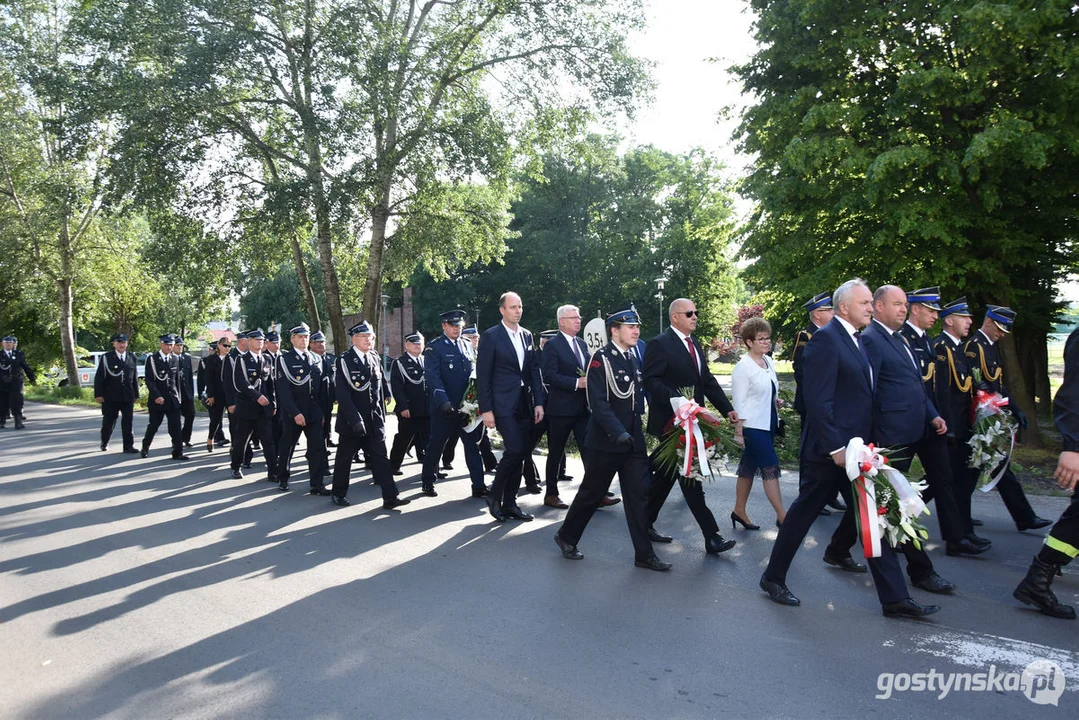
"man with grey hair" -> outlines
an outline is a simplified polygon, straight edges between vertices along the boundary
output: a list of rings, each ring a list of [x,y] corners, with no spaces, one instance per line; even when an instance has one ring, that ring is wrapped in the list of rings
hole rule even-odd
[[[706,398],[733,423],[738,422],[738,415],[709,369],[703,349],[692,335],[697,326],[698,312],[692,300],[680,298],[673,301],[669,308],[670,327],[648,343],[643,366],[643,383],[650,396],[650,408],[647,431],[655,437],[662,438],[669,430],[673,412],[669,399],[681,395],[681,388],[692,388],[694,402],[702,406]],[[651,459],[653,477],[649,493],[647,515],[649,536],[653,542],[670,542],[672,538],[658,533],[654,528],[654,523],[675,482],[679,483],[683,495],[704,536],[706,553],[718,554],[731,549],[737,542],[722,537],[713,514],[706,505],[702,483],[682,477],[678,469],[659,465],[654,452]]]
[[[775,603],[794,606],[801,603],[784,584],[788,569],[819,511],[838,489],[852,509],[851,485],[845,472],[847,444],[854,437],[871,438],[874,418],[874,388],[879,381],[880,367],[875,367],[861,339],[861,331],[872,319],[872,294],[863,280],[854,279],[843,283],[833,295],[834,318],[816,333],[806,348],[804,363],[805,377],[814,379],[805,388],[806,425],[803,431],[803,468],[799,495],[790,507],[776,538],[768,565],[760,579],[760,586]],[[885,617],[921,617],[937,612],[940,608],[934,605],[924,606],[910,598],[895,552],[883,542],[880,557],[868,561]],[[854,564],[849,555],[841,566]],[[838,529],[833,541],[842,533]]]

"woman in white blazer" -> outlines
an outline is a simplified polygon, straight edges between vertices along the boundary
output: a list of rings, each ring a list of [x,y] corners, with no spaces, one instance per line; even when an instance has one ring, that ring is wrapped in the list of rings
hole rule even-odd
[[[765,494],[775,510],[777,527],[786,518],[779,485],[780,468],[774,445],[775,434],[778,428],[778,380],[771,359],[767,354],[771,347],[771,326],[762,318],[756,317],[745,320],[740,333],[748,351],[734,368],[732,376],[732,402],[739,418],[734,438],[744,449],[737,473],[736,500],[734,510],[731,514],[732,530],[738,522],[747,530],[758,530],[760,526],[752,523],[747,513],[746,506],[755,475],[759,472],[764,483]]]

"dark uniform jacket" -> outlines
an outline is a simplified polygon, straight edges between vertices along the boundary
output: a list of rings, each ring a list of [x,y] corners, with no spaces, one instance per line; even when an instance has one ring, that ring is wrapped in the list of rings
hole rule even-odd
[[[1063,451],[1079,452],[1079,329],[1072,331],[1066,342],[1064,353],[1064,362],[1065,366],[1063,382],[1054,399],[1053,407],[1055,424],[1061,435],[1062,447]]]
[[[385,408],[384,401],[391,396],[382,372],[379,355],[370,351],[365,354],[366,363],[362,360],[358,351],[353,347],[336,358],[335,365],[335,384],[338,409],[335,429],[340,434],[366,436],[385,439]]]
[[[148,391],[149,402],[157,406],[156,398],[164,398],[165,402],[158,407],[165,410],[179,407],[181,403],[181,398],[179,386],[179,363],[174,355],[163,356],[159,351],[148,356],[145,363],[144,381]]]
[[[980,372],[982,380],[988,387],[988,391],[998,393],[1004,397],[1009,397],[1006,387],[1003,381],[1003,371],[997,343],[992,342],[979,328],[964,345],[964,350],[971,373],[976,369]]]
[[[645,452],[645,442],[642,416],[644,412],[644,401],[642,373],[635,358],[624,355],[614,343],[610,342],[592,356],[587,372],[587,388],[588,401],[591,412],[585,438],[585,447],[609,453]],[[633,446],[616,445],[615,440],[624,433],[629,433],[633,438]]]
[[[933,341],[926,332],[919,333],[909,322],[904,322],[899,331],[907,341],[909,347],[918,363],[926,393],[932,398],[935,397],[935,351],[933,345]]]
[[[225,400],[226,406],[230,407],[235,405],[237,400],[237,394],[232,380],[235,362],[241,353],[237,346],[233,346],[230,351],[223,357],[219,377]]]
[[[94,394],[108,402],[133,402],[139,395],[136,360],[132,352],[126,352],[122,363],[114,349],[100,356],[94,380]]]
[[[320,358],[312,352],[302,353],[294,349],[289,351],[278,353],[276,362],[275,383],[280,410],[286,418],[292,419],[298,414],[302,414],[307,425],[321,423],[322,413],[321,393],[323,385],[322,378],[322,363]]]
[[[413,359],[407,352],[395,360],[390,371],[390,382],[392,394],[395,401],[395,414],[399,415],[405,410],[409,411],[411,417],[428,417],[428,410],[427,389],[425,377],[425,369],[418,359]]]
[[[184,353],[179,355],[175,355],[179,369],[178,379],[179,385],[180,395],[183,402],[194,401],[195,381],[191,354]]]
[[[804,379],[802,368],[804,351],[813,334],[819,329],[811,321],[804,329],[800,330],[796,336],[792,357],[792,362],[796,385],[794,403],[795,409],[804,419],[805,411],[803,388]]]
[[[948,437],[963,443],[970,439],[971,431],[970,407],[971,408],[973,380],[967,358],[960,343],[954,341],[943,331],[934,341],[935,363],[935,405],[948,426]]]
[[[231,381],[236,405],[235,416],[254,420],[261,414],[272,418],[276,407],[276,396],[273,381],[272,366],[266,354],[255,355],[249,351],[238,356],[234,362]],[[265,396],[270,403],[264,407],[258,403],[259,396]]]
[[[215,403],[222,403],[226,400],[221,382],[222,366],[222,358],[215,352],[203,359],[199,366],[197,374],[198,391],[200,395],[209,398],[215,398]]]
[[[24,383],[24,375],[30,379],[32,384],[37,382],[35,374],[26,361],[23,351],[16,348],[9,357],[7,352],[0,348],[0,388],[6,389],[21,388]]]
[[[452,341],[443,334],[431,341],[424,352],[424,363],[425,379],[429,401],[430,414],[435,414],[444,403],[449,402],[453,408],[458,408],[463,400],[473,368],[473,363],[458,344]]]

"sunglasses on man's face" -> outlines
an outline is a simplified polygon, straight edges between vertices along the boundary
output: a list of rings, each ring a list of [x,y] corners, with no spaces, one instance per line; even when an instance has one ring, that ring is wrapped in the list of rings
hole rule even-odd
[[[685,311],[684,314],[686,318],[689,318],[698,316],[698,312],[697,310],[694,310],[690,311]]]

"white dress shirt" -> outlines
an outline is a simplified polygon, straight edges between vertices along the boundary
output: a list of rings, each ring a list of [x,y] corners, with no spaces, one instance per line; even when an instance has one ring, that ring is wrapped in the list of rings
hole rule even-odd
[[[516,352],[520,369],[523,371],[523,367],[525,355],[525,351],[521,329],[519,325],[516,331],[511,329],[504,321],[502,323],[508,334]]]

